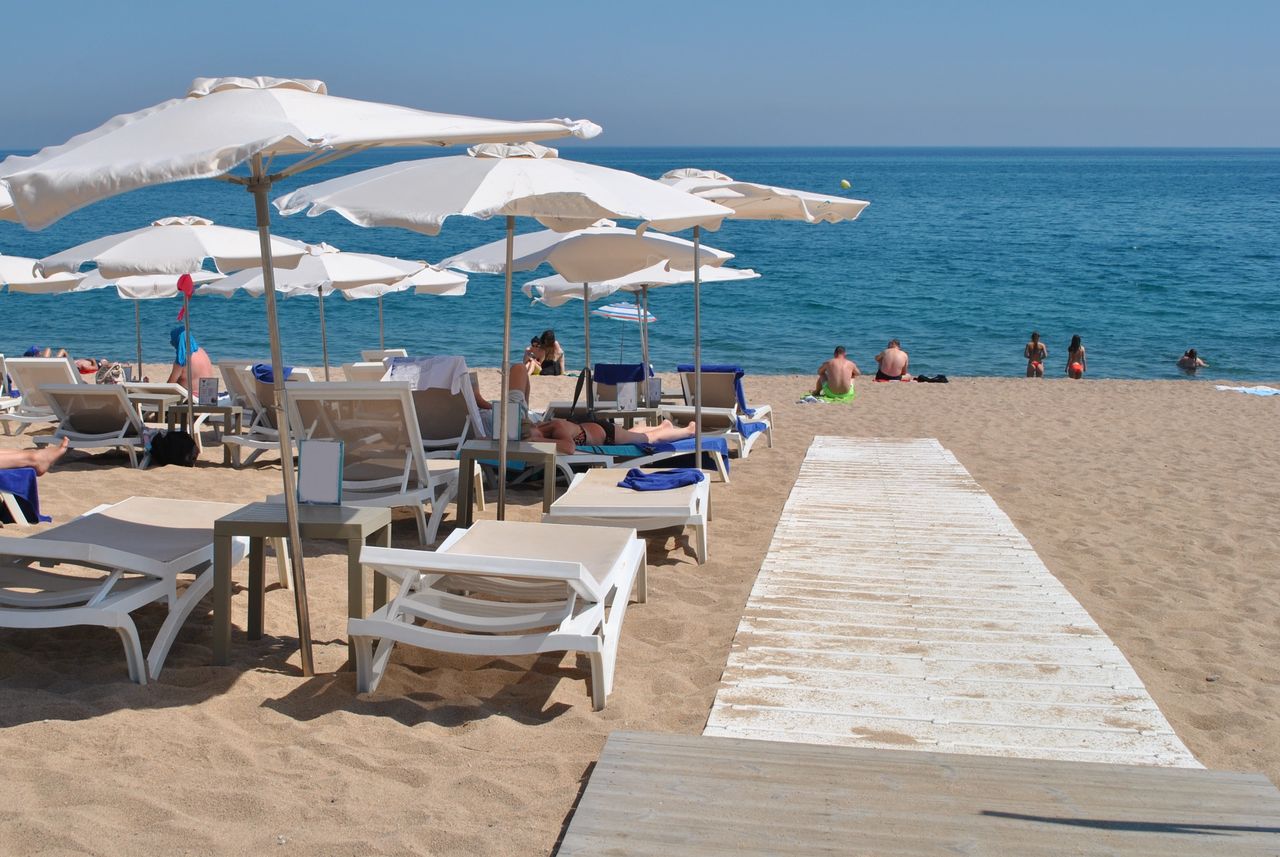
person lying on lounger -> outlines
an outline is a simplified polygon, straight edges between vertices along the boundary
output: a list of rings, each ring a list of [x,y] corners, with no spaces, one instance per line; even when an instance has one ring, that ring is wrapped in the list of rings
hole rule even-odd
[[[43,475],[50,469],[53,464],[65,454],[68,448],[69,440],[64,437],[60,445],[49,445],[41,448],[12,450],[8,449],[0,449],[0,469],[12,469],[28,467],[35,469],[37,475]]]
[[[605,420],[586,420],[579,422],[562,419],[553,419],[532,425],[531,440],[555,440],[558,453],[572,454],[577,446],[588,446],[622,444],[646,444],[668,442],[694,437],[695,427],[693,423],[683,427],[677,427],[668,419],[655,426],[627,429]]]

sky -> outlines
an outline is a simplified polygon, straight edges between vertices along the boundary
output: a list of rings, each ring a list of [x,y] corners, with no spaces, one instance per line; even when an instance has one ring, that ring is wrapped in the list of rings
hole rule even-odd
[[[1124,0],[1070,2],[899,0],[828,2],[512,2],[489,0],[479,3],[222,0],[215,4],[60,1],[4,5],[6,86],[0,87],[0,149],[39,148],[98,125],[110,117],[182,95],[195,76],[262,75],[323,79],[333,94],[496,118],[588,117],[606,128],[596,145],[887,146],[1057,146],[1280,147],[1280,2],[1204,2]]]

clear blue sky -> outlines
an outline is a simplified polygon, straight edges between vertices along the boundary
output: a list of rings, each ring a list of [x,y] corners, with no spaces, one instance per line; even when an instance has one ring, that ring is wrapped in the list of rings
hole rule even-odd
[[[741,145],[1280,146],[1280,2],[1080,1],[1070,3],[892,0],[877,2],[556,2],[292,2],[227,0],[213,3],[40,1],[3,8],[5,84],[0,90],[0,149],[55,144],[110,117],[180,95],[194,76],[263,74],[324,79],[334,94],[408,104],[436,110],[506,118],[588,117],[606,127],[600,145]]]

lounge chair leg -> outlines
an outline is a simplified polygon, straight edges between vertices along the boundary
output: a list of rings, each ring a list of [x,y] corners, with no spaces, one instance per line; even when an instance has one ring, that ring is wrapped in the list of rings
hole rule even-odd
[[[422,503],[415,504],[415,514],[420,544],[427,545],[430,543],[429,535],[429,529]],[[435,510],[433,507],[433,516]]]
[[[117,615],[117,623],[112,626],[120,636],[124,646],[129,676],[131,680],[140,685],[147,685],[147,666],[142,650],[136,627],[131,618],[126,614]]]
[[[593,710],[600,711],[604,708],[608,692],[606,675],[605,655],[601,652],[591,652],[589,656],[591,667],[591,691]]]
[[[476,510],[481,512],[485,511],[484,482],[483,469],[478,467],[473,471],[474,477],[473,495]]]
[[[373,669],[373,651],[372,638],[365,636],[352,636],[351,641],[355,653],[357,693],[372,693],[376,688],[381,675],[375,675]]]
[[[694,525],[694,531],[697,547],[695,555],[698,564],[706,564],[708,557],[708,543],[707,528],[704,523],[703,525]]]
[[[146,663],[146,668],[151,678],[158,678],[162,670],[168,654],[186,620],[194,608],[213,589],[214,573],[211,566],[200,573],[171,607],[152,644]]]

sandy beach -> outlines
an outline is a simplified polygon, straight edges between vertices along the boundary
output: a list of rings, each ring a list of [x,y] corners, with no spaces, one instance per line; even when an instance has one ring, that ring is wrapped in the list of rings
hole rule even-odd
[[[290,594],[268,592],[265,639],[245,640],[246,598],[235,597],[232,666],[212,667],[208,602],[187,621],[159,680],[143,688],[129,682],[117,635],[101,629],[0,633],[0,812],[8,854],[235,854],[267,849],[279,855],[549,854],[609,731],[624,729],[699,733],[704,725],[741,611],[804,453],[814,435],[938,437],[1005,510],[1048,565],[1124,652],[1183,741],[1210,768],[1263,772],[1280,785],[1280,590],[1276,584],[1280,537],[1273,524],[1280,497],[1280,401],[1215,390],[1212,382],[955,379],[949,384],[862,384],[852,405],[796,405],[810,378],[749,377],[748,397],[775,407],[776,444],[733,466],[731,485],[713,484],[710,563],[695,565],[683,537],[649,541],[649,602],[628,611],[613,692],[603,713],[591,711],[585,658],[463,658],[398,648],[378,693],[358,699],[352,673],[345,671],[345,558],[338,543],[308,542],[306,560],[318,675],[301,677]],[[58,522],[103,503],[140,495],[250,502],[280,489],[276,458],[240,471],[222,467],[217,446],[206,449],[199,467],[131,471],[124,456],[71,454],[39,483],[44,511]],[[533,406],[572,394],[573,378],[534,378]],[[512,490],[513,519],[537,519],[540,493]],[[145,646],[163,619],[162,607],[136,613]],[[417,542],[411,519],[396,522],[396,545]],[[497,373],[481,373],[485,395],[496,394]],[[29,445],[24,438],[2,437],[3,449]]]

